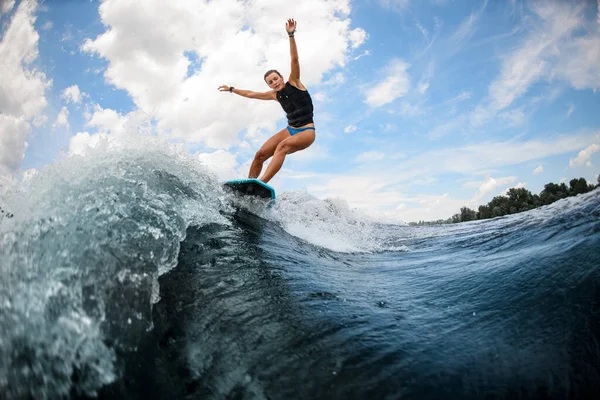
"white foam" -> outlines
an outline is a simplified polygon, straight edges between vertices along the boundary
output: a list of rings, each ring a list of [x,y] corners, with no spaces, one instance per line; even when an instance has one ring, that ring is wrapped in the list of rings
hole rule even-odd
[[[279,223],[288,233],[315,245],[339,252],[369,252],[382,250],[380,243],[374,235],[374,226],[366,216],[359,211],[350,209],[346,201],[342,199],[332,199],[320,200],[304,191],[291,191],[282,193],[278,198],[274,208],[263,216]]]

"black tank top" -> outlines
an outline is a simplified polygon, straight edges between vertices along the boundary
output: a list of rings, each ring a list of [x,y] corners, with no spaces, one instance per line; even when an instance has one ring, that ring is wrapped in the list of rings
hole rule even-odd
[[[285,87],[280,91],[276,92],[277,99],[285,112],[287,113],[288,125],[292,127],[300,127],[314,122],[313,119],[313,106],[311,97],[307,91],[301,90],[292,85],[288,82],[286,82]]]

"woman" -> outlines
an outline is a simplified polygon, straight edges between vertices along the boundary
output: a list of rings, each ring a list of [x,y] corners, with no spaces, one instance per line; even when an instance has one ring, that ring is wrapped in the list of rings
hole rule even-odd
[[[234,93],[247,98],[265,100],[277,100],[287,114],[288,126],[274,135],[265,142],[255,155],[249,173],[248,178],[258,178],[262,170],[263,163],[271,157],[273,157],[265,172],[259,179],[266,183],[280,170],[286,155],[308,148],[315,140],[315,127],[313,119],[313,106],[311,98],[306,88],[300,80],[300,70],[298,54],[294,34],[296,27],[296,22],[292,19],[287,19],[286,28],[290,42],[291,72],[288,81],[284,82],[282,75],[277,70],[269,70],[264,77],[265,81],[272,90],[265,92],[256,92],[238,89],[225,85],[219,87],[219,91]]]

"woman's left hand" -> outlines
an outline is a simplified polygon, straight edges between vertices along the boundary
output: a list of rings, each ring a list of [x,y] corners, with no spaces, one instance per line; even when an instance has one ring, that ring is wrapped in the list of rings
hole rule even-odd
[[[289,34],[293,33],[296,29],[296,25],[297,25],[296,21],[293,19],[291,18],[287,20],[286,26],[286,30],[288,33]]]

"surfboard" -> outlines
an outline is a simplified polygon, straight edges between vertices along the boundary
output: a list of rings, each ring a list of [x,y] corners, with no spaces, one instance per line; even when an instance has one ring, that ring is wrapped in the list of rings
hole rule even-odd
[[[223,183],[225,187],[237,193],[244,195],[257,197],[269,200],[275,200],[276,196],[275,191],[271,186],[257,179],[251,178],[247,179],[240,179],[227,181]]]

